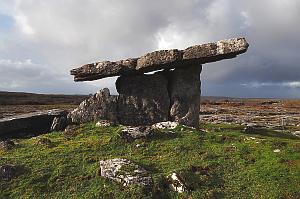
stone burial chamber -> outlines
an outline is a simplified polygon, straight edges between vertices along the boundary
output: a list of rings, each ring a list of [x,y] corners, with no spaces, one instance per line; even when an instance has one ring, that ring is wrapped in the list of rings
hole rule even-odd
[[[148,53],[138,58],[131,58],[114,62],[110,61],[103,61],[84,65],[71,71],[75,81],[90,81],[115,76],[119,76],[116,81],[116,89],[119,94],[118,96],[111,95],[107,88],[101,90],[81,103],[78,108],[69,113],[68,117],[72,123],[81,123],[99,120],[108,120],[115,123],[131,126],[151,125],[155,123],[166,121],[174,121],[187,126],[198,127],[199,123],[199,118],[201,87],[200,75],[203,64],[233,58],[247,51],[249,45],[244,38],[234,38],[205,44],[192,46],[184,50],[173,49],[171,50],[161,50]],[[145,74],[149,72],[154,72],[151,74]]]

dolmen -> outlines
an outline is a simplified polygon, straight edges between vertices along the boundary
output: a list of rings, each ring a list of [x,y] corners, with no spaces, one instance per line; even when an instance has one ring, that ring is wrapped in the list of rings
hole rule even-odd
[[[132,58],[116,61],[104,61],[87,64],[71,70],[70,72],[76,82],[83,81],[90,81],[108,77],[119,76],[115,83],[117,91],[119,95],[111,95],[109,90],[105,88],[99,91],[95,94],[81,103],[78,108],[69,113],[68,117],[72,123],[81,123],[100,120],[107,120],[116,123],[129,126],[134,126],[151,125],[155,123],[166,121],[173,121],[188,126],[197,128],[199,124],[199,118],[201,87],[200,75],[203,64],[233,58],[247,51],[249,45],[244,38],[233,38],[210,43],[192,46],[184,50],[173,49],[169,50],[161,50],[148,53],[138,58]]]

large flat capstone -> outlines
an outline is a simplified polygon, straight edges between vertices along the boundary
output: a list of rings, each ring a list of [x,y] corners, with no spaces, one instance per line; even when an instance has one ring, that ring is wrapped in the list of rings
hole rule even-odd
[[[134,58],[113,62],[109,61],[105,61],[87,64],[75,69],[71,69],[71,75],[74,75],[74,81],[89,81],[114,76],[142,73],[154,71],[162,69],[169,69],[181,67],[185,68],[190,65],[196,65],[219,61],[223,59],[229,59],[234,57],[247,51],[249,45],[245,39],[246,38],[234,38],[205,44],[192,46],[184,50],[178,50],[178,49],[154,51],[138,58]]]

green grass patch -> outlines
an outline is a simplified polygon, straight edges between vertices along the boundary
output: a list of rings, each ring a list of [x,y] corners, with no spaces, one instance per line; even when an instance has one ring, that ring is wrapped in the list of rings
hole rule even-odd
[[[180,126],[171,132],[162,131],[147,139],[140,139],[128,142],[119,136],[121,127],[95,127],[95,123],[89,123],[81,126],[75,133],[66,135],[61,131],[39,136],[52,140],[51,146],[36,145],[37,138],[14,140],[16,147],[9,151],[0,151],[0,164],[14,164],[22,166],[24,170],[21,175],[9,181],[0,181],[0,198],[125,198],[264,198],[300,198],[300,140],[266,134],[258,134],[250,135],[243,133],[242,126],[226,125],[213,125],[209,124],[202,126],[207,132],[195,130]],[[137,186],[125,187],[119,184],[102,178],[99,174],[99,160],[118,158],[126,158],[138,164],[148,170],[154,181],[154,188],[149,191]],[[186,182],[189,192],[182,194],[175,193],[168,188],[165,177],[172,172],[177,172]],[[273,151],[279,149],[278,153]]]

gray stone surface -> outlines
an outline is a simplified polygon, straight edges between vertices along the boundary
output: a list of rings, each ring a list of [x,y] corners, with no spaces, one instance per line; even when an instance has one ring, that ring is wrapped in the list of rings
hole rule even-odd
[[[94,125],[97,127],[108,127],[114,125],[114,124],[107,120],[100,120]]]
[[[167,122],[162,122],[156,123],[151,126],[153,129],[175,129],[179,124],[178,122],[166,121]]]
[[[200,73],[202,68],[201,65],[194,65],[196,66],[191,66],[185,69],[180,68],[176,68],[174,71],[170,72],[169,79],[169,94],[171,102],[170,109],[170,119],[181,124],[194,127],[198,127],[199,123],[200,101]]]
[[[50,131],[61,131],[65,129],[67,125],[67,115],[61,115],[63,116],[58,116],[54,118],[51,126]]]
[[[51,110],[47,111],[43,111],[24,114],[0,119],[0,137],[5,138],[11,138],[30,137],[49,132],[51,128],[51,126],[55,117],[60,117],[65,116],[67,115],[67,111],[61,110]]]
[[[178,174],[173,172],[173,173],[167,176],[167,179],[169,187],[174,191],[178,192],[179,193],[187,192],[188,191],[184,181]]]
[[[165,50],[155,51],[147,54],[141,57],[137,60],[137,64],[135,68],[137,70],[143,71],[145,72],[149,72],[159,69],[161,69],[163,65],[164,67],[162,68],[171,68],[173,67],[169,64],[172,63],[174,63],[180,61],[182,58],[182,53],[180,50],[174,49],[172,50]]]
[[[157,74],[147,75],[123,76],[119,77],[116,83],[116,87],[119,94],[118,103],[118,120],[120,124],[133,126],[137,126],[153,124],[159,122],[168,120],[169,109],[170,103],[167,87],[168,81],[163,75],[156,73]]]
[[[229,39],[201,45],[192,46],[184,50],[179,50],[175,49],[171,50],[161,50],[152,52],[138,58],[122,60],[115,62],[106,61],[88,64],[82,66],[78,68],[71,70],[71,75],[74,75],[74,81],[88,81],[107,77],[154,71],[161,69],[167,69],[180,67],[184,67],[189,65],[202,64],[218,61],[224,59],[229,59],[234,57],[247,51],[249,45],[245,39],[246,38],[232,38],[234,39]]]
[[[117,158],[113,159],[112,159],[104,161],[100,161],[100,168],[101,172],[100,172],[102,177],[110,179],[120,183],[124,186],[133,185],[137,185],[147,187],[152,187],[153,183],[153,181],[151,177],[145,169],[140,166],[135,164],[129,160],[125,159]]]
[[[136,139],[145,138],[147,138],[152,135],[155,131],[151,126],[141,126],[137,127],[124,127],[121,132],[121,137],[128,140],[129,141]]]
[[[95,121],[103,119],[104,120],[108,120],[113,122],[117,120],[116,118],[117,102],[117,96],[111,96],[108,88],[104,88],[89,98],[83,101],[78,107],[68,114],[68,117],[71,121],[71,123],[80,124],[78,123],[83,123],[91,121]]]
[[[115,62],[108,61],[98,62],[93,63],[84,65],[81,67],[76,69],[72,69],[70,73],[75,76],[74,79],[76,81],[80,81],[91,80],[100,79],[106,77],[115,76],[123,74],[127,74],[133,72],[135,72],[135,67],[137,63],[137,59],[129,58],[131,59],[122,60]]]

